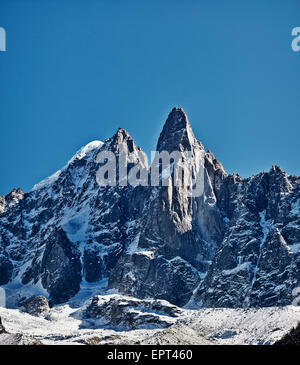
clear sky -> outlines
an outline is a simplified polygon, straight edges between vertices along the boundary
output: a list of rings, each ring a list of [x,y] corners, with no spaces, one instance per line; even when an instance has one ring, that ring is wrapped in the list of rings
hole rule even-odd
[[[0,194],[7,194],[14,186],[29,191],[33,185],[62,167],[80,147],[93,140],[104,140],[113,135],[120,125],[128,131],[147,154],[155,148],[158,136],[169,111],[173,106],[184,107],[196,136],[220,160],[229,174],[235,171],[246,177],[277,164],[291,174],[300,175],[299,152],[300,118],[300,52],[296,53],[291,50],[291,32],[293,27],[300,26],[300,0],[294,0],[218,0],[76,0],[0,0],[0,25],[7,30],[7,51],[0,54]]]

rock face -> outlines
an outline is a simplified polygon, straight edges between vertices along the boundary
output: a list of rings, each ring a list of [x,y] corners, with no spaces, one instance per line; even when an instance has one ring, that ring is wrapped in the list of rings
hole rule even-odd
[[[44,314],[46,314],[49,310],[50,309],[48,300],[45,297],[41,296],[32,296],[32,297],[20,301],[19,305],[24,307],[27,313],[32,314],[30,315],[38,316]]]
[[[1,212],[2,214],[6,207],[9,208],[13,207],[13,206],[19,202],[19,200],[23,199],[24,195],[24,192],[19,188],[14,188],[8,195],[4,196],[0,196],[0,214]]]
[[[221,164],[213,161],[210,154],[206,154],[202,145],[196,139],[192,131],[188,120],[182,109],[174,109],[169,115],[158,142],[157,151],[180,152],[191,151],[191,158],[184,162],[190,164],[190,168],[196,175],[201,164],[208,166],[204,170],[204,177],[205,181],[204,194],[199,197],[190,197],[187,188],[179,186],[173,186],[171,175],[167,186],[151,187],[151,194],[147,200],[138,223],[139,228],[127,250],[122,256],[113,270],[109,279],[109,288],[118,288],[121,292],[142,298],[151,297],[165,299],[180,306],[185,305],[190,298],[194,290],[201,281],[207,270],[217,248],[221,244],[225,226],[221,213],[216,204],[216,197],[213,187],[218,191],[220,182],[225,178],[226,174]]]
[[[68,163],[65,167],[49,178],[36,185],[31,192],[25,194],[18,189],[5,197],[0,197],[0,285],[15,288],[21,285],[48,293],[49,299],[56,303],[65,302],[79,291],[81,281],[96,282],[108,277],[108,288],[140,298],[164,299],[179,306],[187,304],[208,307],[254,307],[291,304],[298,301],[300,282],[300,178],[287,174],[278,167],[273,166],[271,170],[245,179],[236,174],[227,175],[222,165],[195,137],[187,117],[182,109],[174,108],[169,115],[158,140],[157,151],[178,152],[181,160],[174,163],[169,171],[160,171],[159,179],[165,183],[158,186],[136,186],[120,183],[120,175],[117,186],[98,186],[95,175],[101,163],[97,162],[98,152],[109,151],[117,155],[117,167],[120,163],[120,155],[123,151],[129,159],[128,170],[141,162],[149,182],[155,167],[149,167],[141,150],[124,129],[120,128],[113,137],[103,142],[95,141],[82,148]],[[193,195],[191,185],[185,184],[180,186],[174,185],[175,166],[187,166],[193,177],[201,175],[201,194]]]
[[[168,327],[174,323],[176,318],[182,314],[182,310],[174,305],[170,305],[168,302],[160,300],[140,300],[128,297],[123,297],[118,295],[108,296],[109,297],[98,296],[94,297],[87,308],[86,313],[86,318],[98,318],[102,319],[103,325],[128,329],[153,328],[163,328]]]
[[[2,323],[1,316],[0,319],[0,334],[5,333],[6,333],[6,331]]]
[[[297,327],[291,329],[290,332],[283,336],[283,338],[277,341],[274,345],[300,345],[300,321],[299,323],[297,326]]]
[[[290,304],[297,299],[300,276],[300,254],[299,250],[300,228],[299,214],[300,202],[300,181],[298,177],[289,176],[278,167],[272,167],[271,171],[243,180],[237,176],[227,177],[221,190],[219,198],[219,208],[226,212],[228,219],[227,227],[222,244],[216,254],[205,278],[194,296],[195,301],[205,306],[246,307],[253,306],[255,307]]]
[[[25,273],[23,277],[22,283],[26,284],[31,281],[36,282],[38,277],[43,286],[49,293],[53,301],[58,303],[67,300],[78,292],[80,287],[81,277],[80,273],[82,268],[79,252],[72,244],[62,229],[52,231],[44,245],[44,251],[40,262],[40,253],[38,252],[33,259],[31,265]]]

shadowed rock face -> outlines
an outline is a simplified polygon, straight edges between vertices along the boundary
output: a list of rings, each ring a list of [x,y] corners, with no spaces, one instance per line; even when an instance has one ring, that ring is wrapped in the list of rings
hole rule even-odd
[[[227,175],[221,163],[195,138],[186,114],[181,108],[174,108],[169,115],[158,140],[157,151],[179,152],[184,162],[195,175],[203,168],[203,195],[191,196],[188,186],[175,186],[171,183],[175,172],[171,172],[166,186],[98,186],[95,177],[100,164],[96,161],[98,153],[105,150],[114,152],[119,156],[121,150],[130,156],[130,168],[141,160],[150,177],[151,170],[128,132],[120,128],[113,137],[103,143],[95,141],[82,148],[61,171],[39,184],[30,192],[26,194],[16,189],[6,197],[0,197],[0,285],[21,282],[47,291],[50,299],[57,303],[65,302],[79,291],[81,281],[95,282],[108,277],[108,287],[141,298],[154,298],[165,299],[179,306],[190,304],[215,307],[239,307],[283,305],[298,301],[300,281],[300,179],[287,174],[274,165],[271,170],[243,180],[238,174]],[[191,152],[188,160],[183,156],[186,151]]]
[[[2,323],[1,316],[0,319],[0,334],[5,333],[6,333],[6,331]]]
[[[43,286],[48,292],[52,300],[58,304],[67,300],[78,292],[80,287],[82,266],[80,259],[80,253],[76,247],[75,248],[61,228],[51,234],[45,243],[42,258],[39,252],[34,258],[30,267],[25,272],[22,283],[27,284],[32,281],[35,283],[40,279]]]
[[[291,329],[290,331],[274,344],[275,345],[295,345],[299,346],[300,344],[300,321],[296,327]]]

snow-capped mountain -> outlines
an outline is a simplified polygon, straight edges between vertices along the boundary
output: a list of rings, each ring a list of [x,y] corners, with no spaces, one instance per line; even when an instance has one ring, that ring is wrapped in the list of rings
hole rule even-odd
[[[166,300],[178,306],[227,307],[245,307],[280,306],[297,302],[300,284],[300,178],[288,175],[278,167],[243,180],[238,174],[228,175],[221,164],[195,137],[187,117],[181,108],[174,108],[169,115],[158,140],[157,151],[177,151],[183,155],[185,151],[190,151],[190,158],[184,161],[195,175],[203,165],[204,190],[201,196],[191,196],[187,186],[173,186],[171,173],[168,186],[99,186],[96,181],[96,173],[98,169],[97,155],[102,151],[111,151],[118,155],[121,147],[131,158],[131,167],[140,162],[141,150],[126,131],[120,128],[113,137],[103,142],[95,141],[82,148],[60,171],[38,184],[27,194],[18,189],[0,199],[0,285],[6,289],[7,300],[13,307],[24,294],[39,293],[49,298],[55,303],[63,303],[78,294],[83,283],[96,283],[108,278],[108,288],[141,299],[149,298]],[[151,169],[144,159],[143,165],[150,175]]]

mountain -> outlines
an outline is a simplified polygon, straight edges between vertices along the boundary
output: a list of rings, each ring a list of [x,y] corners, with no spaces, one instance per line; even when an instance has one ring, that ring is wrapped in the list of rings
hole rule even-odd
[[[142,299],[164,299],[178,306],[201,307],[251,307],[280,306],[298,302],[300,282],[300,178],[287,174],[275,165],[268,171],[243,180],[238,174],[228,175],[219,161],[196,138],[186,115],[181,108],[174,108],[169,115],[158,140],[156,151],[178,152],[181,160],[174,163],[168,174],[160,170],[160,179],[167,183],[156,186],[121,184],[114,186],[99,186],[96,177],[100,164],[97,160],[98,153],[105,151],[115,153],[119,167],[121,153],[125,153],[129,161],[128,170],[141,164],[149,179],[154,170],[154,166],[149,166],[140,147],[136,146],[128,132],[120,128],[113,137],[103,142],[95,141],[90,143],[75,154],[66,166],[50,177],[38,184],[27,194],[16,188],[9,195],[0,197],[0,284],[6,291],[9,305],[14,306],[24,296],[35,294],[44,295],[54,303],[64,303],[79,293],[83,284],[108,281],[107,289]],[[174,185],[175,169],[181,163],[185,164],[194,177],[202,173],[202,194],[191,195],[191,185]]]

